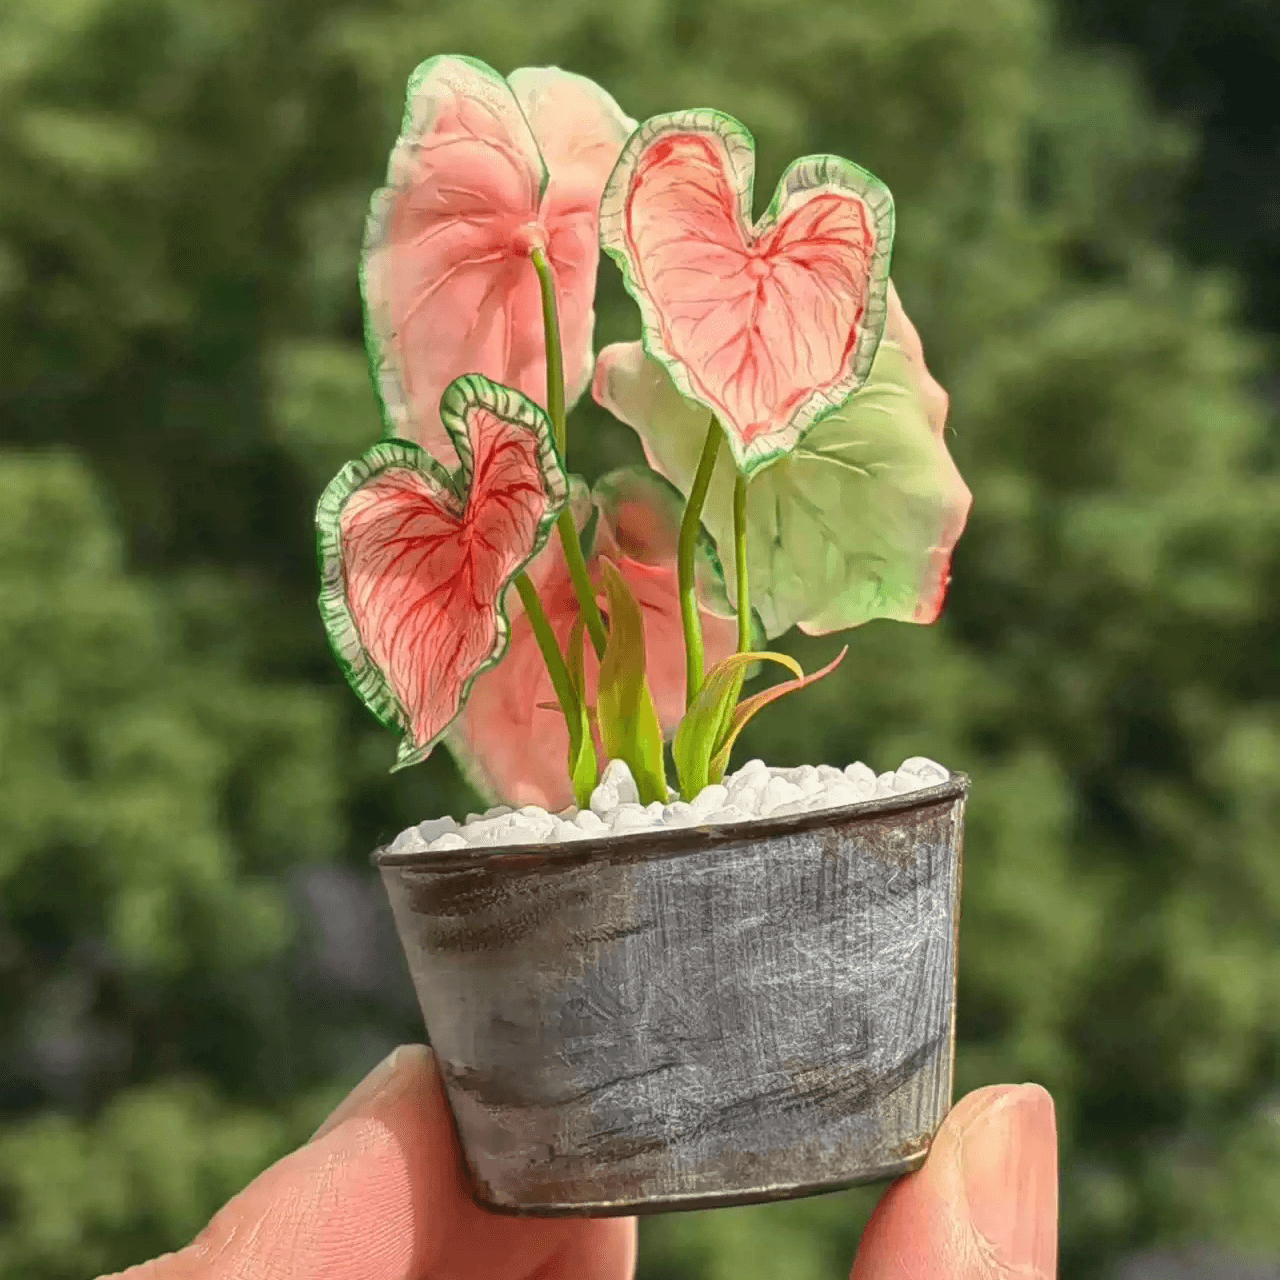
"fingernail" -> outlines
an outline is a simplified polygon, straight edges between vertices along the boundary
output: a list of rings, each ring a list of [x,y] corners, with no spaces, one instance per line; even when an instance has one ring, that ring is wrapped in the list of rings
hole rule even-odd
[[[395,1049],[370,1071],[339,1104],[308,1141],[313,1142],[329,1133],[346,1120],[365,1111],[395,1078],[398,1070],[420,1046],[402,1045]]]
[[[959,1135],[961,1168],[971,1224],[995,1259],[1015,1275],[1051,1279],[1056,1273],[1057,1227],[1057,1148],[1052,1097],[1038,1085],[1024,1085],[996,1093],[990,1102],[967,1121]]]

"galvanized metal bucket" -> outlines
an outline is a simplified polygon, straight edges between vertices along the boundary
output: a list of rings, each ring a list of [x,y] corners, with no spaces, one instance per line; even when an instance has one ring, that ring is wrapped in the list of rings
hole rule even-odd
[[[930,789],[818,813],[729,825],[633,834],[569,844],[441,853],[376,853],[479,1202],[496,1210],[523,1214],[596,1216],[702,1208],[795,1197],[895,1176],[918,1166],[951,1103],[963,811],[969,780],[960,774]]]

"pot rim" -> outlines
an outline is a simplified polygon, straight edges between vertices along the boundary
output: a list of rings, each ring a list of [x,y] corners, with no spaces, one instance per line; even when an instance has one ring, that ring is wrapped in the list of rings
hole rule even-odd
[[[881,817],[967,797],[970,781],[966,773],[953,773],[948,781],[928,788],[805,813],[688,827],[654,828],[601,837],[545,844],[530,843],[451,850],[393,852],[383,845],[370,854],[370,861],[379,868],[404,868],[443,872],[491,867],[495,870],[513,870],[545,865],[568,865],[600,859],[631,861],[659,860],[703,851],[749,839],[767,840],[855,819]]]

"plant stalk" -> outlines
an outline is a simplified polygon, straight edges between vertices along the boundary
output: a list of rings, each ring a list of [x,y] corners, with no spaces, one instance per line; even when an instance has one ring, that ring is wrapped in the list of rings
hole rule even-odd
[[[515,585],[531,626],[571,733],[580,719],[578,697],[566,663],[535,587],[525,571],[515,578]]]
[[[723,430],[714,414],[711,419],[685,509],[678,538],[677,557],[678,587],[686,653],[686,709],[691,706],[701,686],[704,674],[704,648],[696,592],[694,558],[700,526],[701,515],[723,435]]]
[[[746,504],[748,480],[739,472],[735,478],[733,509],[738,629],[738,652],[751,652],[752,643],[747,558],[746,523]]]
[[[529,253],[540,284],[545,340],[547,372],[547,408],[561,462],[567,467],[567,431],[563,356],[554,279],[550,264],[542,247],[535,244]],[[571,508],[566,507],[557,520],[557,527],[570,575],[591,642],[598,658],[603,658],[607,639],[604,623],[587,570]]]

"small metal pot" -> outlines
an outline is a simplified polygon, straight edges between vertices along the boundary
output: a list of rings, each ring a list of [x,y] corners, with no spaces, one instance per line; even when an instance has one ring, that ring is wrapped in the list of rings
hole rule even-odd
[[[599,1216],[690,1209],[790,1198],[895,1176],[918,1167],[951,1102],[963,810],[969,780],[959,775],[928,790],[805,815],[548,845],[434,853],[376,853],[479,1203],[496,1210],[522,1214]]]

